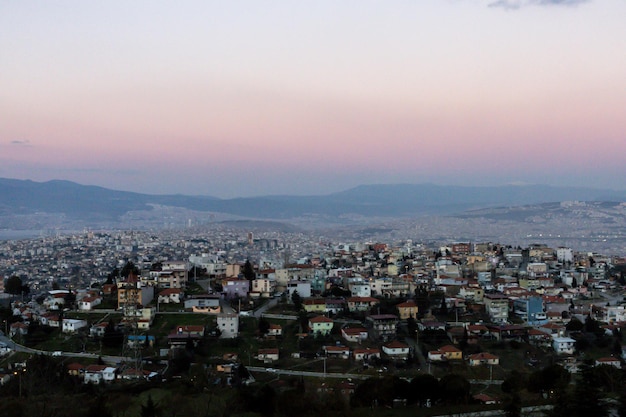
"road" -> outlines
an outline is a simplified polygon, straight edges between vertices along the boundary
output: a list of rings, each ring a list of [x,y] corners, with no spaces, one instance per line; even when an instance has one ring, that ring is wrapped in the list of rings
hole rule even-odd
[[[245,368],[252,372],[259,372],[272,374],[277,375],[303,376],[325,378],[354,379],[367,379],[372,377],[372,375],[357,374],[341,373],[327,373],[321,372],[301,371],[271,368],[257,367],[249,366]]]

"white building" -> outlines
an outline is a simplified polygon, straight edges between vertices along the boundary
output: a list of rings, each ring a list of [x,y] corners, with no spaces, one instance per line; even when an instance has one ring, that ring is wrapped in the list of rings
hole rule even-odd
[[[556,252],[557,254],[557,259],[558,261],[563,263],[568,262],[573,262],[573,251],[571,248],[563,247],[559,247]]]
[[[294,292],[297,291],[301,298],[307,298],[311,297],[311,283],[308,281],[297,281],[293,280],[288,283],[287,287],[288,293],[288,298],[290,301]]]
[[[83,328],[87,327],[87,321],[85,320],[73,319],[63,319],[62,324],[62,332],[65,333],[74,333],[80,329]]]
[[[236,338],[238,335],[239,319],[237,314],[227,313],[220,313],[217,317],[217,325],[221,333],[220,338]]]
[[[557,354],[574,354],[575,350],[575,340],[571,338],[567,337],[555,337],[553,340],[553,348]]]

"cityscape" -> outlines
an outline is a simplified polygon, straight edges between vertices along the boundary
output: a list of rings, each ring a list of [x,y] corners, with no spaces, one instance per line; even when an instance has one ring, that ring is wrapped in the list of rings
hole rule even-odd
[[[626,182],[624,110],[626,106],[626,2],[622,0],[251,1],[0,1],[0,410],[0,416],[15,417],[626,417]]]
[[[8,415],[44,415],[47,408],[60,415],[199,415],[353,415],[409,412],[426,415],[445,415],[461,411],[482,414],[494,409],[509,415],[543,415],[565,407],[560,401],[580,407],[575,396],[584,388],[586,412],[621,408],[624,359],[622,325],[626,320],[624,297],[626,258],[537,243],[524,247],[495,242],[337,241],[317,234],[251,230],[216,225],[212,227],[157,231],[84,232],[71,235],[5,241],[0,244],[3,335],[0,342],[2,410]],[[89,396],[80,407],[49,399],[58,396]],[[589,393],[589,377],[599,384]],[[597,402],[586,402],[594,394]]]

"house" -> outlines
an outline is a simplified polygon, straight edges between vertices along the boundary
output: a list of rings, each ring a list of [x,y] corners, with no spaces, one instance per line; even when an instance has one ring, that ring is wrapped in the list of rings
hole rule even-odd
[[[292,280],[287,283],[288,299],[291,300],[293,295],[293,293],[297,291],[299,296],[304,299],[311,297],[311,283],[308,281]]]
[[[185,310],[190,310],[195,313],[217,314],[221,312],[220,301],[220,297],[215,295],[195,295],[188,298],[184,301],[184,306]]]
[[[50,293],[43,302],[44,307],[49,310],[58,310],[62,309],[65,304],[65,299],[69,292],[68,290],[53,290],[48,292]]]
[[[317,316],[309,319],[309,328],[312,334],[317,335],[317,334],[326,335],[330,334],[333,328],[334,324],[333,320],[324,316]]]
[[[3,356],[11,352],[12,350],[6,343],[0,342],[0,356]]]
[[[146,370],[142,370],[134,368],[127,368],[119,373],[118,378],[124,380],[133,380],[148,379],[152,377],[157,375],[157,373],[148,371]]]
[[[276,282],[274,278],[266,278],[258,277],[251,281],[252,288],[250,292],[252,296],[264,298],[270,298],[274,291],[276,286]],[[272,270],[271,275],[274,271]]]
[[[330,314],[337,314],[342,312],[345,311],[345,300],[343,299],[338,299],[328,298],[325,300],[326,304],[325,311],[329,313]]]
[[[44,312],[38,316],[39,323],[44,326],[50,326],[49,321],[50,318],[56,318],[57,322],[58,320],[58,314],[50,312]]]
[[[188,334],[191,336],[198,338],[202,338],[205,334],[205,327],[202,325],[177,325],[175,331],[176,334]]]
[[[233,278],[229,278],[223,281],[223,294],[226,299],[247,298],[248,294],[250,290],[250,281],[246,279]]]
[[[380,359],[381,355],[379,349],[375,348],[358,348],[353,350],[354,359],[358,361],[365,361],[370,359],[371,358],[376,358]]]
[[[528,339],[529,343],[535,346],[549,348],[552,344],[552,338],[549,334],[544,331],[532,328],[528,330]]]
[[[342,336],[346,341],[355,343],[359,343],[362,341],[367,339],[368,335],[368,330],[362,327],[350,328],[345,327],[341,329]]]
[[[151,335],[127,335],[127,346],[132,349],[133,348],[140,348],[146,346],[150,346],[150,347],[154,346],[155,340],[155,336]]]
[[[546,324],[548,321],[547,316],[544,310],[543,298],[539,296],[532,296],[525,298],[517,299],[513,301],[514,314],[522,319],[522,320],[531,325],[539,325]]]
[[[11,374],[5,373],[0,372],[0,386],[3,386],[8,383],[11,379]]]
[[[108,322],[103,322],[92,325],[90,329],[90,337],[103,337],[106,331],[107,325],[108,327]]]
[[[73,319],[64,319],[62,322],[62,332],[65,333],[74,333],[83,328],[87,327],[87,321],[85,320]]]
[[[82,311],[89,311],[93,310],[95,306],[101,304],[102,300],[102,298],[97,296],[90,296],[84,298],[78,302],[78,309]]]
[[[237,314],[231,313],[219,313],[217,316],[217,325],[220,332],[220,338],[235,338],[238,336],[239,322],[239,318]]]
[[[369,311],[380,302],[378,299],[371,297],[350,297],[346,300],[348,308],[348,311],[353,312],[367,312]]]
[[[469,366],[490,365],[499,365],[499,357],[495,355],[485,352],[480,352],[482,353],[473,354],[468,357]]]
[[[473,395],[473,399],[483,404],[488,405],[497,404],[498,400],[486,394],[482,393],[478,394]]]
[[[123,322],[132,327],[143,330],[148,330],[152,324],[156,315],[156,309],[153,307],[146,307],[140,308],[134,307],[124,308],[124,315]]]
[[[86,384],[92,383],[94,384],[98,384],[102,382],[109,383],[115,380],[116,376],[117,369],[113,367],[109,367],[105,365],[90,365],[85,368],[84,373],[84,378],[83,382]]]
[[[82,377],[85,369],[84,365],[81,364],[76,362],[74,362],[67,365],[66,366],[67,373],[71,376]]]
[[[149,304],[152,300],[154,296],[154,287],[142,287],[141,282],[136,274],[130,273],[128,277],[123,281],[118,283],[117,298],[118,296],[118,309],[121,309],[129,307],[135,307],[139,305],[144,306]]]
[[[571,338],[567,337],[554,337],[552,345],[554,350],[557,354],[574,354],[575,350],[575,340]]]
[[[200,340],[205,334],[205,330],[204,326],[200,325],[180,325],[175,328],[173,332],[168,335],[168,343],[170,348],[185,347],[190,343],[193,343],[194,346],[197,346]]]
[[[493,338],[500,341],[507,340],[516,340],[520,341],[526,338],[528,333],[528,328],[524,326],[520,325],[513,325],[504,324],[500,325],[487,325],[490,333]]]
[[[446,323],[437,321],[431,321],[424,321],[418,322],[417,326],[420,331],[445,331],[446,329]]]
[[[428,361],[438,362],[441,361],[445,361],[446,359],[444,352],[443,352],[439,350],[433,350],[428,352]]]
[[[410,318],[417,318],[418,311],[418,307],[413,300],[408,300],[405,302],[401,303],[396,306],[398,310],[400,320],[406,320]]]
[[[177,304],[181,302],[182,288],[166,288],[158,293],[157,302],[160,303],[168,304],[172,303]]]
[[[279,349],[277,348],[267,348],[265,349],[259,349],[257,353],[257,359],[266,363],[268,363],[279,360]]]
[[[26,323],[20,322],[15,322],[10,325],[10,329],[9,333],[11,337],[15,337],[13,336],[19,335],[23,336],[28,334],[28,327],[29,327]]]
[[[616,368],[621,369],[621,362],[619,358],[613,357],[602,357],[595,360],[595,366],[603,365],[607,365],[612,366]]]
[[[501,322],[507,322],[509,314],[509,301],[507,297],[501,294],[493,293],[495,294],[485,294],[483,301],[485,305],[486,311],[489,315],[492,321],[496,323]]]
[[[402,342],[395,340],[390,342],[383,345],[382,348],[383,352],[388,356],[393,359],[407,359],[409,354],[409,346]]]
[[[442,354],[444,359],[447,360],[461,360],[463,359],[462,355],[462,351],[456,347],[452,345],[446,345],[441,347],[437,350]],[[430,353],[429,351],[429,355],[430,357]]]
[[[272,337],[282,336],[282,326],[278,324],[271,323],[268,330],[267,336],[274,336]]]
[[[371,315],[366,318],[366,323],[371,329],[373,337],[378,338],[384,341],[390,340],[395,338],[396,334],[397,326],[399,320],[396,315],[386,314],[382,314],[380,315]]]
[[[344,359],[348,359],[350,355],[350,348],[345,346],[335,345],[328,346],[323,346],[323,350],[327,358],[328,357],[332,357]]]
[[[321,314],[326,311],[326,301],[322,298],[308,298],[303,300],[302,305],[303,309],[308,313],[316,313]]]

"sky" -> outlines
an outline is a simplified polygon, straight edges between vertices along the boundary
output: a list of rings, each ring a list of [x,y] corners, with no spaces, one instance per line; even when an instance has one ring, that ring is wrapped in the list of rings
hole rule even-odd
[[[626,0],[461,0],[169,1],[0,1],[0,177],[42,181],[61,179],[89,185],[154,194],[210,195],[224,198],[278,194],[311,195],[327,194],[363,184],[416,183],[460,185],[544,184],[626,189]]]

